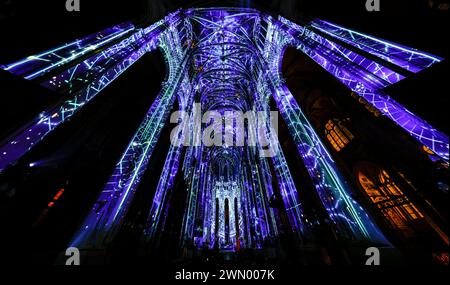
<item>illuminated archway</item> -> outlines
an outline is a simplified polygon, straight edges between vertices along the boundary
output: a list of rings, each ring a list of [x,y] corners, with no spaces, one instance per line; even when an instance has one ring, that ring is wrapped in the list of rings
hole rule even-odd
[[[355,169],[356,169],[357,178],[360,185],[371,202],[375,207],[383,216],[388,225],[402,234],[406,237],[410,237],[416,235],[415,224],[423,220],[424,216],[418,208],[405,194],[399,185],[385,169],[379,167],[374,164],[366,162],[360,162]]]

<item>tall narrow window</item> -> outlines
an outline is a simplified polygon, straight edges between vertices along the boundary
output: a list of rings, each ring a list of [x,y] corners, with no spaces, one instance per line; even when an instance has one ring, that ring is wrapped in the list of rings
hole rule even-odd
[[[236,237],[236,249],[239,250],[240,248],[240,239],[239,222],[239,216],[238,205],[238,201],[236,197],[235,196],[234,203],[234,208],[235,214],[234,212],[235,219],[234,223],[235,221]]]
[[[230,222],[229,215],[230,217],[229,208],[229,203],[228,199],[225,199],[224,207],[225,218],[224,216],[225,220],[224,226],[225,226],[224,232],[225,234],[225,243],[228,244],[229,244],[230,240]]]
[[[370,177],[361,171],[358,174],[358,178],[361,185],[371,200],[383,214],[386,219],[392,227],[402,231],[406,235],[414,234],[414,230],[411,226],[411,222],[425,218],[419,210],[409,199],[403,192],[401,189],[385,170],[380,170],[378,173],[378,177]]]
[[[215,219],[214,238],[214,243],[215,247],[218,243],[219,235],[219,225],[220,225],[219,221],[220,217],[219,218],[220,213],[219,208],[220,210],[219,200],[220,199],[216,198]]]
[[[335,120],[330,120],[326,123],[325,128],[325,134],[328,140],[336,151],[341,151],[345,146],[349,144],[349,143],[354,137],[354,136],[344,125],[341,121],[334,119]]]

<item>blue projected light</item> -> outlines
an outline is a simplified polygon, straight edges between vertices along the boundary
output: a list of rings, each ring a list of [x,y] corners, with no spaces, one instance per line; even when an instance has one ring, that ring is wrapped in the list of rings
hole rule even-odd
[[[285,48],[291,45],[306,54],[351,90],[360,96],[442,159],[448,160],[448,137],[409,111],[381,90],[405,78],[409,72],[417,72],[442,60],[438,57],[376,38],[317,19],[304,27],[281,17],[277,19],[253,9],[237,8],[196,8],[176,11],[147,28],[138,28],[130,24],[122,24],[82,39],[2,67],[12,73],[34,81],[61,94],[63,102],[44,111],[0,144],[0,170],[15,162],[48,134],[87,104],[108,85],[146,53],[159,48],[163,51],[169,70],[168,77],[115,167],[70,245],[83,249],[105,247],[113,240],[122,224],[145,172],[175,102],[181,111],[193,114],[186,124],[193,136],[182,138],[190,141],[190,146],[170,146],[162,171],[152,202],[143,234],[146,241],[153,241],[164,226],[176,177],[183,177],[186,186],[187,200],[182,223],[182,245],[200,248],[217,248],[233,251],[243,248],[261,248],[265,245],[273,245],[280,232],[280,209],[273,206],[279,193],[281,207],[299,244],[312,237],[315,222],[306,214],[300,194],[307,189],[298,189],[293,180],[294,170],[289,168],[278,137],[272,136],[270,143],[277,151],[271,158],[259,157],[264,145],[208,147],[200,143],[200,133],[208,127],[205,123],[195,124],[195,118],[208,111],[257,111],[268,114],[270,98],[274,100],[297,148],[298,154],[305,167],[329,222],[341,238],[350,241],[366,241],[390,245],[363,208],[352,197],[352,191],[304,112],[286,86],[279,70]],[[272,132],[271,124],[264,122],[264,133]],[[346,48],[334,40],[347,43]]]

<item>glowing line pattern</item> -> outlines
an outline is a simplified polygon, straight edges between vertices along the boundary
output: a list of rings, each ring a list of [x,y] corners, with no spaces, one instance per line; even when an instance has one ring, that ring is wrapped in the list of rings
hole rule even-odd
[[[311,26],[331,36],[359,49],[367,52],[406,70],[416,73],[437,63],[443,60],[443,59],[437,56],[414,49],[361,33],[320,19],[316,19],[310,23]]]
[[[293,38],[293,44],[319,64],[326,70],[353,91],[407,132],[420,143],[430,149],[444,160],[448,161],[449,155],[449,143],[448,136],[431,126],[429,123],[415,115],[382,91],[382,89],[398,81],[386,80],[387,79],[392,79],[392,76],[385,77],[380,79],[379,74],[374,73],[359,61],[354,62],[342,56],[341,50],[344,48],[335,43],[332,47],[328,40],[322,37],[313,31],[295,24],[286,19],[280,17],[281,28]],[[409,51],[403,46],[401,52],[395,53],[395,57],[405,53],[408,57],[403,59],[418,64],[426,60],[429,65],[438,61],[437,57],[430,58],[427,56],[420,60],[411,55],[418,56],[422,54],[413,50]],[[385,50],[395,50],[392,44],[386,43]]]
[[[117,228],[124,216],[130,204],[151,156],[154,148],[167,119],[172,106],[177,96],[184,96],[182,92],[188,93],[189,89],[182,80],[184,75],[184,66],[187,66],[182,62],[178,63],[175,61],[169,64],[170,70],[169,80],[164,83],[162,90],[155,100],[133,138],[106,184],[104,189],[99,196],[93,208],[85,220],[83,227],[77,234],[72,244],[78,247],[83,248],[91,246],[101,246],[109,241],[115,235]],[[159,43],[160,47],[166,51],[172,47],[178,45],[178,35],[172,28],[160,35]],[[178,54],[178,58],[187,58],[182,54]]]
[[[276,102],[282,116],[286,123],[303,161],[308,171],[319,197],[340,235],[349,239],[366,239],[386,243],[385,239],[361,207],[351,197],[349,188],[341,176],[333,160],[311,125],[296,101],[283,82],[279,71],[284,47],[290,45],[290,39],[284,35],[284,31],[277,28],[277,22],[273,23],[273,18],[267,17],[268,24],[267,38],[276,43],[266,45],[265,57],[262,65],[268,68],[268,84],[260,84],[264,88],[263,93],[271,93]],[[266,80],[261,75],[260,80]]]
[[[0,67],[12,73],[30,80],[35,79],[57,68],[59,68],[87,54],[98,50],[109,43],[127,34],[135,29],[134,25],[130,23],[125,23],[104,30],[100,32],[87,36],[83,38],[48,51],[35,55],[27,57],[27,58],[14,63]]]
[[[122,224],[176,99],[181,109],[194,115],[187,120],[186,127],[193,135],[188,138],[192,145],[188,147],[172,145],[169,149],[143,233],[146,241],[156,244],[166,220],[170,197],[177,177],[183,176],[187,186],[187,203],[182,224],[182,245],[235,250],[242,248],[260,248],[275,241],[279,234],[279,213],[268,205],[275,196],[272,180],[276,181],[290,225],[300,243],[314,235],[311,228],[313,221],[307,221],[298,190],[295,185],[277,136],[271,136],[270,144],[277,150],[271,159],[258,156],[263,147],[260,142],[255,146],[206,147],[200,143],[200,135],[209,125],[195,120],[206,111],[262,111],[268,114],[270,97],[274,99],[294,141],[323,207],[338,235],[345,240],[388,243],[361,206],[351,198],[351,190],[341,175],[334,161],[293,96],[284,84],[279,71],[284,49],[293,45],[310,57],[340,81],[442,158],[448,159],[448,138],[389,97],[382,89],[405,78],[405,74],[398,69],[417,72],[441,60],[437,57],[363,34],[320,20],[315,20],[305,28],[281,17],[277,19],[253,9],[231,8],[178,10],[147,28],[139,29],[130,24],[119,25],[74,42],[3,67],[13,73],[35,81],[50,89],[63,94],[61,102],[47,109],[0,145],[0,170],[17,160],[55,128],[77,112],[129,67],[146,53],[157,48],[162,49],[169,68],[168,77],[127,147],[71,244],[81,249],[107,246],[114,238]],[[273,131],[266,117],[264,123],[266,135]],[[193,108],[195,102],[201,103],[201,110]],[[391,70],[386,61],[398,67]],[[346,48],[331,39],[346,43]],[[255,130],[249,130],[250,135],[255,136]],[[368,59],[367,52],[375,56]]]
[[[65,121],[91,100],[127,69],[143,55],[148,51],[156,48],[155,41],[156,36],[160,33],[161,21],[145,31],[139,30],[130,36],[85,60],[77,64],[65,71],[49,80],[42,83],[42,85],[65,94],[61,102],[48,108],[40,113],[40,114],[18,130],[11,136],[0,144],[0,171],[8,165],[16,161],[54,129]]]

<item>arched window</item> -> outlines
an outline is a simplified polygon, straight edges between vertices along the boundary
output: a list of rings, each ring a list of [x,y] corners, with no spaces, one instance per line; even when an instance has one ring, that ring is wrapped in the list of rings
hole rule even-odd
[[[219,200],[220,199],[216,198],[215,218],[215,222],[214,235],[215,238],[214,243],[215,247],[218,243],[219,231],[220,219],[219,214],[220,216],[220,207]]]
[[[235,220],[236,238],[236,249],[239,250],[240,250],[240,235],[239,214],[238,201],[237,197],[235,197],[234,202],[234,214]]]
[[[225,235],[225,243],[228,244],[229,244],[230,240],[230,221],[229,202],[228,198],[225,199],[224,208],[224,217],[225,221],[224,225],[225,227],[224,231]]]
[[[328,121],[325,126],[325,134],[328,140],[336,151],[338,152],[345,148],[354,137],[354,135],[344,126],[343,122],[335,119]]]
[[[391,177],[386,170],[382,169],[378,171],[378,176],[372,176],[366,175],[361,169],[358,173],[358,178],[362,187],[371,200],[381,212],[385,218],[393,228],[400,230],[406,235],[410,235],[414,234],[414,230],[411,226],[412,222],[425,218],[420,211],[408,198],[397,184]]]
[[[385,170],[381,170],[379,176],[381,184],[387,194],[394,200],[394,199],[398,200],[399,207],[402,212],[407,218],[409,220],[416,220],[424,217],[422,213],[418,210],[414,204],[410,202],[408,198],[404,194],[398,186],[392,179],[389,175]]]

